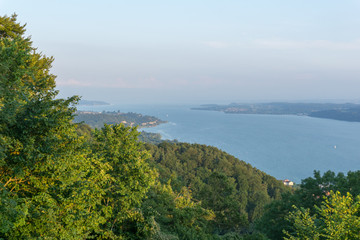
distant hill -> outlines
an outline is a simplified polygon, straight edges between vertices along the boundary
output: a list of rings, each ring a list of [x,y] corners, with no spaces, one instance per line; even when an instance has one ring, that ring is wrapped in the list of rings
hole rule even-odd
[[[360,107],[356,108],[354,108],[335,110],[337,109],[331,110],[326,110],[314,112],[310,114],[308,116],[320,118],[325,118],[337,120],[355,122],[360,122]]]
[[[203,105],[197,108],[193,108],[193,110],[201,110],[220,111],[225,113],[238,114],[264,114],[287,115],[303,115],[312,117],[325,118],[345,121],[360,122],[360,104],[346,103],[342,104],[328,103],[295,103],[276,102],[272,103],[265,103],[247,104],[233,103],[226,105],[218,105],[214,104],[208,105]]]

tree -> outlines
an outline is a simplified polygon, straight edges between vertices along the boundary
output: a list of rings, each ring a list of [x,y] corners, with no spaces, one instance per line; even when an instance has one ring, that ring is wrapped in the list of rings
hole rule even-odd
[[[98,208],[104,192],[101,187],[102,182],[107,179],[107,174],[99,169],[106,169],[106,165],[94,158],[89,157],[90,151],[86,148],[82,139],[77,136],[72,120],[75,109],[73,105],[79,100],[77,96],[66,99],[54,99],[58,93],[55,89],[55,76],[49,72],[53,59],[36,52],[29,38],[24,38],[25,25],[21,25],[16,22],[16,14],[11,17],[0,17],[0,170],[0,192],[1,202],[0,209],[7,209],[0,216],[3,224],[0,230],[0,236],[9,239],[32,238],[41,238],[82,239],[98,230],[98,226],[105,220]]]
[[[317,208],[323,203],[326,196],[332,191],[338,191],[343,194],[349,193],[355,196],[360,194],[359,182],[360,176],[360,171],[350,172],[346,175],[342,173],[335,174],[334,172],[328,171],[321,175],[319,171],[314,171],[314,177],[310,177],[303,180],[299,188],[295,190],[292,194],[288,193],[282,195],[282,199],[273,201],[273,202],[266,206],[264,214],[257,222],[257,229],[263,233],[264,233],[271,239],[281,239],[285,236],[283,230],[290,231],[293,227],[294,221],[290,222],[287,218],[289,212],[293,211],[293,205],[300,209],[308,209],[310,217],[317,212]]]
[[[215,216],[213,212],[205,209],[201,206],[201,202],[195,202],[192,198],[191,192],[188,188],[184,187],[178,193],[173,190],[169,182],[164,184],[158,183],[151,188],[147,195],[147,198],[142,205],[142,209],[148,221],[152,227],[152,238],[154,239],[217,239],[207,228],[208,221],[212,221]]]
[[[295,207],[295,211],[289,214],[289,218],[294,224],[294,228],[292,232],[286,231],[285,232],[288,238],[284,239],[291,240],[310,239],[314,240],[321,239],[360,239],[360,196],[358,196],[354,199],[350,192],[343,196],[338,192],[335,193],[331,191],[329,198],[326,198],[320,207],[316,207],[316,213],[318,214],[311,215],[309,209],[299,208],[301,209]]]
[[[147,163],[148,155],[146,151],[141,150],[141,143],[137,141],[138,132],[136,128],[126,127],[122,125],[106,125],[101,129],[96,129],[94,133],[94,140],[91,147],[94,155],[98,158],[105,164],[111,166],[107,173],[111,176],[104,186],[105,194],[102,205],[108,207],[109,215],[106,222],[103,226],[103,230],[107,233],[105,235],[110,237],[123,236],[129,234],[133,231],[139,231],[138,229],[134,230],[133,226],[125,223],[128,221],[143,222],[143,217],[140,208],[142,201],[146,194],[150,186],[154,185],[156,174]]]
[[[213,172],[206,180],[207,184],[203,187],[198,195],[200,199],[203,199],[203,206],[213,210],[216,216],[214,220],[214,231],[219,234],[224,234],[228,232],[240,232],[244,226],[248,225],[247,215],[245,211],[245,206],[242,206],[240,200],[239,202],[240,197],[237,193],[236,189],[235,180],[227,177],[224,173]]]

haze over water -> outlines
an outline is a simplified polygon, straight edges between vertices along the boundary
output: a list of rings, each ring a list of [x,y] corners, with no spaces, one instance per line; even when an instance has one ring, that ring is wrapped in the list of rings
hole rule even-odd
[[[176,139],[182,142],[199,143],[217,147],[263,171],[279,179],[289,179],[299,183],[302,178],[313,176],[313,170],[342,172],[360,170],[360,123],[348,122],[325,119],[312,118],[303,116],[279,115],[257,115],[225,114],[221,112],[210,111],[190,110],[191,106],[149,105],[111,105],[109,106],[79,106],[79,110],[94,110],[99,111],[106,110],[127,112],[131,111],[154,116],[169,122],[153,128],[141,129],[149,132],[160,133],[164,139]]]

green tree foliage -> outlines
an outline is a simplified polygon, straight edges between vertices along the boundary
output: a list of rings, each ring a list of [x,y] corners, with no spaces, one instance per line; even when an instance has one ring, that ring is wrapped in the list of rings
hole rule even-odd
[[[286,218],[288,214],[292,209],[293,204],[298,204],[298,199],[291,193],[288,192],[283,195],[281,200],[276,200],[265,206],[264,212],[260,219],[256,220],[256,229],[263,233],[270,239],[276,240],[284,238],[283,230],[287,230],[291,229],[291,224]]]
[[[153,133],[142,131],[141,132],[139,136],[139,141],[154,144],[159,144],[165,140],[163,140],[161,139],[161,135],[158,133]]]
[[[111,177],[109,182],[104,186],[106,190],[106,194],[103,201],[103,205],[109,209],[106,223],[102,225],[103,233],[97,237],[107,238],[144,239],[211,239],[212,235],[206,232],[206,222],[211,220],[215,216],[212,212],[201,207],[201,203],[193,201],[190,191],[186,188],[181,188],[179,192],[173,191],[170,184],[166,183],[162,184],[155,179],[155,172],[151,169],[146,160],[149,156],[148,153],[140,149],[142,145],[137,139],[138,133],[136,128],[126,127],[123,125],[106,125],[101,129],[96,129],[93,134],[93,138],[91,146],[94,155],[110,166],[108,173]]]
[[[239,236],[243,232],[247,231],[249,225],[262,214],[263,207],[273,199],[279,198],[281,193],[287,189],[281,182],[254,168],[242,161],[213,147],[197,144],[175,143],[164,142],[156,146],[147,144],[146,148],[152,154],[153,166],[157,168],[160,175],[160,179],[164,184],[170,179],[172,187],[176,191],[180,191],[183,186],[190,188],[194,199],[201,201],[202,207],[211,210],[215,213],[215,219],[207,223],[207,228],[211,233],[222,235],[233,232]]]
[[[238,230],[247,225],[248,221],[246,212],[245,207],[239,199],[241,199],[241,197],[236,189],[236,184],[234,179],[227,176],[223,173],[214,172],[205,179],[205,183],[198,194],[199,199],[203,199],[203,205],[208,208],[212,209],[216,214],[216,233],[221,234]]]
[[[32,46],[30,39],[23,36],[25,31],[24,27],[16,22],[16,16],[8,17],[0,17],[0,151],[0,181],[1,221],[0,236],[7,239],[50,238],[73,239],[82,239],[97,229],[98,225],[105,221],[97,209],[104,191],[99,187],[101,183],[107,176],[97,170],[103,165],[95,159],[86,157],[90,152],[85,148],[81,139],[77,137],[72,121],[74,110],[71,105],[76,103],[78,97],[73,97],[66,100],[60,99],[54,100],[58,92],[54,90],[56,77],[48,72],[53,59],[38,53]]]
[[[143,229],[137,228],[138,232],[146,232],[146,226],[140,207],[148,189],[154,183],[155,173],[146,162],[147,154],[140,149],[141,145],[137,140],[137,129],[118,125],[105,127],[92,133],[86,125],[73,124],[75,108],[78,98],[56,99],[55,76],[49,72],[53,59],[37,53],[29,38],[23,37],[25,28],[16,22],[16,16],[8,17],[0,17],[0,111],[0,211],[0,237],[8,239],[40,239],[44,238],[59,239],[82,239],[94,237],[101,238],[121,238],[131,235],[132,227],[128,222],[132,221],[139,225],[143,224]]]
[[[212,239],[215,237],[210,233],[206,229],[207,222],[212,220],[215,216],[213,212],[202,207],[200,202],[195,202],[192,198],[191,192],[188,188],[184,187],[178,193],[174,191],[169,183],[162,184],[158,183],[148,192],[148,197],[144,202],[142,208],[145,216],[150,220],[152,228],[152,235],[154,239]]]
[[[309,209],[300,208],[295,208],[295,211],[289,214],[289,220],[293,222],[294,228],[292,232],[285,231],[286,235],[285,239],[289,240],[312,239],[310,240],[327,239],[360,239],[360,219],[359,215],[360,211],[360,196],[357,196],[355,200],[349,192],[346,196],[342,196],[339,191],[335,193],[331,191],[330,196],[323,201],[320,207],[315,207],[316,213],[317,214],[311,215]]]
[[[76,131],[78,135],[83,137],[85,138],[87,142],[91,142],[91,141],[93,134],[92,128],[88,125],[84,123],[79,123],[75,125],[76,127]]]
[[[109,208],[109,217],[103,227],[109,236],[114,237],[130,234],[132,226],[128,228],[124,221],[129,220],[143,221],[140,209],[141,203],[147,192],[150,186],[154,185],[155,177],[155,172],[149,166],[145,160],[149,157],[147,152],[141,150],[141,143],[137,141],[138,132],[136,128],[126,127],[123,125],[106,125],[101,129],[96,129],[94,133],[94,140],[91,146],[94,155],[106,164],[111,167],[107,172],[111,177],[104,187],[105,191],[105,195],[103,201],[103,205]]]
[[[314,215],[317,211],[316,209],[322,205],[325,197],[332,191],[338,191],[344,195],[348,192],[354,196],[360,195],[360,190],[359,186],[360,180],[360,171],[350,172],[345,176],[342,172],[337,174],[331,171],[327,171],[322,176],[319,171],[314,171],[314,177],[310,177],[303,180],[299,187],[293,194],[287,193],[282,195],[282,199],[274,201],[265,207],[265,211],[261,218],[257,221],[257,228],[271,239],[281,239],[285,236],[282,230],[289,231],[293,228],[293,222],[288,221],[287,216],[289,212],[293,211],[293,207],[308,209],[310,215]]]

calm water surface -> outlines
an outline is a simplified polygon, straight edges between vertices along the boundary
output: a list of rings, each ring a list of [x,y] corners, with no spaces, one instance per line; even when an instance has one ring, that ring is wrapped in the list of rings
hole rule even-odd
[[[110,105],[108,106],[78,106],[79,110],[109,111],[134,112],[155,116],[169,122],[153,128],[143,129],[149,132],[160,133],[164,139],[176,139],[183,142],[197,143],[215,146],[249,163],[255,167],[279,179],[290,179],[300,184],[300,180],[313,175],[313,170],[343,172],[360,170],[360,123],[355,123],[324,119],[311,118],[303,116],[281,115],[257,115],[225,114],[220,112],[210,111],[190,110],[191,106],[125,105]]]

